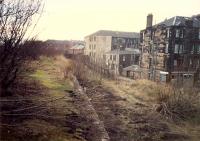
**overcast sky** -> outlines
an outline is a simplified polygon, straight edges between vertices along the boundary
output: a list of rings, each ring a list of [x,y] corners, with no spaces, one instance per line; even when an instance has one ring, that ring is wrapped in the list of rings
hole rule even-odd
[[[152,13],[154,16],[154,24],[159,22],[167,18],[175,16],[190,16],[200,14],[200,0],[45,0],[45,7],[43,15],[37,27],[35,34],[38,34],[38,38],[43,40],[50,39],[58,39],[62,40],[73,39],[83,40],[85,36],[98,30],[112,30],[121,31],[138,32],[146,27],[146,17],[148,13]]]

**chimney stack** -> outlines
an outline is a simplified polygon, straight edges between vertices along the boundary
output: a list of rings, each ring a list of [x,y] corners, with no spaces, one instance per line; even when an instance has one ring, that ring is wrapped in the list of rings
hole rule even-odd
[[[148,14],[147,19],[147,27],[146,25],[147,28],[152,27],[153,21],[153,14]]]

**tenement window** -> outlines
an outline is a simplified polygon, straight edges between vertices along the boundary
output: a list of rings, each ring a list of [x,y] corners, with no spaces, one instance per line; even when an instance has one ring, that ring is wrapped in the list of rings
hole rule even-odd
[[[115,69],[115,65],[113,63],[111,66],[112,71],[113,70]]]
[[[179,53],[179,44],[175,44],[174,53]]]
[[[174,66],[177,66],[177,60],[174,60]]]
[[[112,55],[110,55],[110,60],[112,60]]]
[[[182,30],[180,30],[180,38],[183,38],[184,36],[184,31]]]
[[[169,45],[167,42],[165,49],[165,53],[168,53],[168,49]]]
[[[199,30],[199,40],[200,38],[200,28]]]
[[[197,47],[197,54],[200,54],[200,43]]]
[[[123,61],[126,61],[126,57],[124,55],[123,57]]]
[[[179,36],[180,34],[180,30],[178,28],[176,31],[176,38],[177,38],[181,37]]]
[[[113,60],[116,61],[116,55],[113,55]]]
[[[167,29],[167,38],[171,37],[170,36],[170,29]]]
[[[183,45],[180,45],[179,48],[179,53],[183,53]]]

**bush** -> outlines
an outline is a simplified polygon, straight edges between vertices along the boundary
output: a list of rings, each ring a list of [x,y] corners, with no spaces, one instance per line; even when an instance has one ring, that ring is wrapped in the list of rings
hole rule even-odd
[[[199,115],[200,113],[200,93],[197,91],[193,89],[186,90],[182,89],[179,89],[179,90],[169,87],[160,87],[157,92],[156,99],[158,105],[155,110],[168,118],[176,120],[184,120],[193,118]]]

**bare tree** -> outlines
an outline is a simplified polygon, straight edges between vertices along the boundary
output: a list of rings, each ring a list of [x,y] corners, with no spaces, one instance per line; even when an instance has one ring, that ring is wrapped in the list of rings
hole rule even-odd
[[[35,19],[37,15],[37,14],[41,14],[42,2],[41,0],[0,0],[0,95],[6,95],[8,90],[13,83],[16,78],[22,64],[24,60],[25,55],[22,50],[22,44],[25,40],[25,37],[29,36],[27,34],[31,27],[33,29],[37,23],[38,22],[33,22],[33,19]]]

